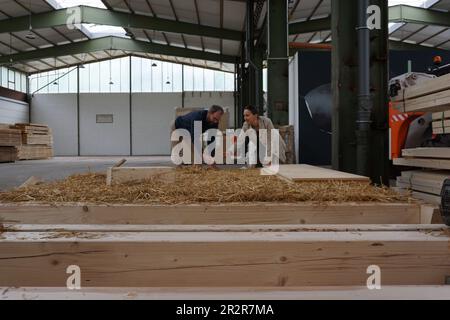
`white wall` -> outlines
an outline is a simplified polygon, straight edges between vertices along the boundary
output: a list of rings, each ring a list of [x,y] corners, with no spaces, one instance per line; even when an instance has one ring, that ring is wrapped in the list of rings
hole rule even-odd
[[[133,116],[133,155],[166,155],[170,154],[170,127],[175,118],[175,108],[180,107],[182,103],[182,98],[181,93],[154,93],[150,95],[145,93],[133,94],[132,100],[133,108],[132,114]]]
[[[12,124],[17,123],[24,123],[28,122],[29,109],[27,103],[23,102],[2,97],[0,97],[0,123]]]
[[[123,155],[130,155],[130,95],[126,93],[110,94],[89,94],[80,94],[80,148],[82,156]],[[134,93],[132,97],[132,137],[133,155],[170,155],[170,126],[175,118],[175,108],[182,106],[182,93]],[[77,123],[77,94],[37,94],[32,100],[32,121],[49,125],[53,130],[55,142],[54,146],[55,156],[76,156],[78,152]],[[185,93],[185,107],[202,107],[206,108],[214,104],[229,108],[230,114],[230,128],[234,123],[234,98],[233,93],[197,93]],[[114,124],[96,124],[96,114],[113,114]]]
[[[80,94],[80,148],[82,156],[130,155],[130,123],[129,94],[122,94],[118,93],[108,94]],[[96,123],[96,114],[113,114],[113,123]]]
[[[77,94],[43,94],[41,95],[35,95],[32,100],[31,109],[31,123],[37,123],[48,124],[53,133],[54,146],[55,154],[59,156],[72,156],[78,154],[77,121]]]

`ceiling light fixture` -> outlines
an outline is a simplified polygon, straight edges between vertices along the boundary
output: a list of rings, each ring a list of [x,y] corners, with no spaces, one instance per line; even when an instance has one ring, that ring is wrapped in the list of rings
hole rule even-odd
[[[112,79],[112,59],[110,59],[109,62],[109,71],[110,79],[109,83],[110,87],[112,85],[114,85],[114,83]],[[111,57],[111,50],[109,53]]]
[[[36,37],[34,33],[32,31],[32,21],[31,23],[32,15],[31,4],[31,0],[30,0],[29,5],[28,12],[29,10],[29,28],[28,33],[24,37],[30,40],[34,40]]]

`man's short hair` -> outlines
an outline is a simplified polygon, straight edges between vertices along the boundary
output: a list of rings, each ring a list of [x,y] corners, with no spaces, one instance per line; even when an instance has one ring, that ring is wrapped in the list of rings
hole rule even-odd
[[[209,113],[213,113],[220,112],[223,114],[225,113],[223,108],[222,107],[217,105],[214,105],[210,107],[209,112]]]

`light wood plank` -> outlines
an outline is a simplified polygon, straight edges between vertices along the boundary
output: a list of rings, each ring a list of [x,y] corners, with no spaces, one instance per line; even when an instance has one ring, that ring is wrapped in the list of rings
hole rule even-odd
[[[291,204],[273,203],[252,203],[254,204],[198,205],[183,205],[173,206],[151,205],[88,205],[78,204],[56,205],[34,204],[0,204],[0,221],[25,224],[159,224],[182,225],[191,224],[195,225],[232,224],[244,225],[253,224],[273,225],[286,224],[415,224],[420,223],[420,205],[413,203],[345,203],[335,204],[295,203]]]
[[[433,113],[432,115],[432,119],[433,121],[445,119],[450,118],[450,111],[443,111],[445,112],[441,112]]]
[[[42,182],[40,179],[35,177],[36,176],[31,176],[31,177],[27,179],[24,183],[19,186],[18,189],[26,188],[32,186],[36,185]]]
[[[433,134],[437,135],[450,134],[450,127],[446,127],[444,128],[439,128],[433,129]]]
[[[434,159],[412,158],[398,158],[393,160],[394,165],[401,166],[419,167],[426,168],[439,169],[443,169],[450,170],[450,159]]]
[[[450,171],[438,170],[414,170],[410,171],[402,171],[402,177],[409,179],[428,180],[430,180],[440,182],[444,181],[446,178],[450,178]]]
[[[450,89],[450,73],[441,77],[431,78],[413,86],[400,90],[397,96],[393,97],[391,101],[401,101],[404,99],[408,100],[423,96]]]
[[[450,148],[417,148],[413,149],[406,149],[402,150],[402,153],[403,157],[409,157],[428,158],[449,159],[450,159]]]
[[[422,200],[428,204],[439,205],[441,204],[441,197],[439,196],[421,192],[415,191],[413,192],[412,193],[412,197],[418,199]]]
[[[450,90],[447,90],[435,93],[403,102],[397,105],[397,109],[401,110],[404,112],[432,112],[434,113],[446,111],[450,109]]]
[[[422,231],[426,232],[443,230],[446,227],[442,224],[436,225],[428,223],[413,225],[400,225],[394,224],[372,225],[102,225],[70,225],[64,224],[60,225],[56,224],[46,225],[32,224],[9,224],[7,223],[3,225],[3,230],[7,232],[110,232],[108,233],[117,232],[357,232],[402,231]]]
[[[432,122],[432,128],[434,129],[445,128],[450,127],[450,120],[439,120],[441,121],[436,121]]]
[[[56,232],[4,232],[0,241],[0,286],[33,287],[53,287],[64,286],[67,279],[66,268],[70,265],[79,265],[82,273],[82,286],[87,287],[213,287],[334,286],[365,286],[368,277],[367,266],[377,265],[382,269],[383,285],[443,285],[450,270],[450,242],[448,230],[439,231],[321,232],[275,232],[247,233],[225,232],[148,232],[98,233],[92,232],[80,233],[74,236]]]
[[[370,178],[347,173],[324,168],[307,165],[301,164],[303,165],[280,165],[277,173],[276,174],[282,177],[295,182],[314,181],[329,181],[333,180],[344,181],[353,181],[370,182]],[[270,168],[263,168],[262,171],[265,174],[275,174]]]
[[[442,187],[443,185],[443,181],[438,181],[413,178],[415,179],[410,179],[402,177],[398,177],[397,180],[398,187],[409,188],[413,190],[420,191],[437,195],[441,194]]]
[[[80,290],[70,291],[65,288],[35,288],[27,287],[23,288],[5,287],[0,287],[0,300],[7,300],[264,300],[363,300],[450,300],[450,286],[446,286],[382,286],[382,290],[368,290],[367,286],[355,287],[288,287],[282,288],[278,287],[264,288],[174,288],[84,288]]]

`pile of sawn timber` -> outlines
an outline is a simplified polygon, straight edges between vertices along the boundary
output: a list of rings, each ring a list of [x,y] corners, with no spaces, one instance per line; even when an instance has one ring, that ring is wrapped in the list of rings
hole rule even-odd
[[[394,159],[394,164],[400,166],[421,168],[416,170],[402,172],[401,176],[397,178],[397,187],[413,191],[412,196],[432,204],[439,205],[441,201],[440,195],[443,183],[448,178],[450,178],[450,148],[417,148],[415,149],[406,149],[402,151],[403,158]]]
[[[47,159],[53,157],[53,138],[51,130],[47,125],[35,124],[23,124],[19,123],[13,127],[21,131],[22,137],[22,145],[17,147],[17,160],[32,160]]]
[[[441,77],[430,79],[414,86],[400,90],[398,94],[390,100],[394,102],[394,106],[399,110],[405,113],[410,112],[435,112],[433,113],[444,112],[450,110],[450,73]]]
[[[11,129],[9,125],[5,124],[0,124],[0,163],[9,162],[14,162],[17,157],[17,149],[22,143],[21,135],[21,131],[16,129]]]

